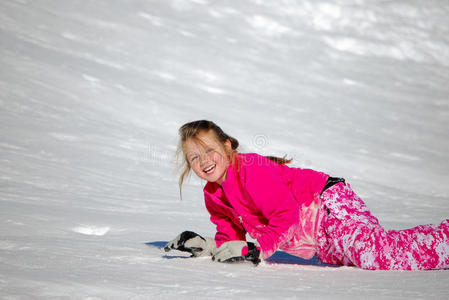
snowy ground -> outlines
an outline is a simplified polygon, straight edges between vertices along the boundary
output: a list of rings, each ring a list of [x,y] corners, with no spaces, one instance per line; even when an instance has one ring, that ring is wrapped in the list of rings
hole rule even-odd
[[[211,237],[215,233],[203,204],[200,181],[193,179],[184,186],[184,199],[180,202],[174,159],[178,127],[187,121],[204,118],[216,121],[223,129],[240,140],[244,152],[293,156],[294,165],[311,168],[346,178],[387,228],[401,229],[424,223],[438,223],[449,216],[449,17],[449,1],[440,0],[405,0],[265,1],[159,0],[147,1],[3,0],[0,5],[0,299],[187,299],[404,298],[448,299],[449,271],[409,272],[375,272],[346,267],[326,267],[276,254],[272,260],[259,266],[218,264],[206,259],[186,259],[182,253],[164,253],[157,247],[187,228]]]

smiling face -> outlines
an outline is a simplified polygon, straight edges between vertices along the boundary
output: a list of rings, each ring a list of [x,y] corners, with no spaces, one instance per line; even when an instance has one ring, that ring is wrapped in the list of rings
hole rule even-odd
[[[184,150],[187,159],[191,167],[197,176],[209,182],[215,182],[219,184],[226,179],[226,172],[230,162],[230,154],[232,151],[231,142],[228,140],[223,144],[219,142],[212,131],[198,133],[197,139],[188,138],[184,145]]]

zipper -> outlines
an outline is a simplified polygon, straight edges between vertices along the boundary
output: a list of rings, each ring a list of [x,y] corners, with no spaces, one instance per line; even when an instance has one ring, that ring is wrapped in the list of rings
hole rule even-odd
[[[241,217],[239,214],[238,218],[241,226],[244,232],[247,233],[247,231],[244,226],[243,223],[242,215]]]

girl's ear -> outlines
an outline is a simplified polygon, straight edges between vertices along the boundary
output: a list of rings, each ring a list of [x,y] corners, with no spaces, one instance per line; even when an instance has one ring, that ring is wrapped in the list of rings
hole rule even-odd
[[[224,144],[225,146],[226,151],[229,153],[233,152],[232,151],[232,145],[230,140],[228,139],[227,139]]]

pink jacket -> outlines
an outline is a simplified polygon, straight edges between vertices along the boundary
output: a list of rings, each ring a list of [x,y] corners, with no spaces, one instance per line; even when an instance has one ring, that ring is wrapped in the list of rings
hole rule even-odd
[[[320,220],[319,212],[321,201],[319,196],[326,182],[329,175],[309,169],[292,168],[285,165],[278,164],[262,156],[252,153],[245,154],[239,153],[237,157],[238,163],[232,164],[228,167],[226,180],[220,185],[216,183],[208,182],[204,188],[206,206],[211,216],[211,221],[216,225],[217,231],[215,238],[218,247],[224,242],[232,240],[245,240],[245,230],[252,238],[257,240],[262,250],[264,260],[270,257],[278,248],[290,254],[308,259],[316,253],[316,236]]]

